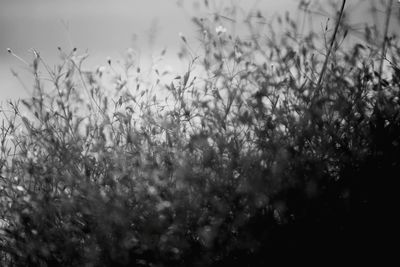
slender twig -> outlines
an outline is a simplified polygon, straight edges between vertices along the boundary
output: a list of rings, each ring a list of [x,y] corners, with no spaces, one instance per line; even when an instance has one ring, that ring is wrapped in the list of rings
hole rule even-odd
[[[380,92],[382,88],[382,84],[381,82],[382,78],[383,66],[384,59],[386,56],[386,46],[388,38],[388,32],[390,21],[391,14],[393,2],[393,0],[390,0],[389,3],[388,7],[387,5],[386,18],[384,34],[384,37],[381,50],[381,55],[379,69],[379,75],[378,80],[379,78],[379,82],[378,86]]]
[[[344,8],[345,6],[346,0],[343,0],[339,15],[335,28],[334,33],[331,40],[329,49],[328,50],[321,72],[318,79],[315,92],[313,98],[318,95],[321,85],[322,80],[326,71],[327,66],[332,49],[333,51],[333,46],[335,41],[336,35],[338,31],[342,16],[344,12]]]

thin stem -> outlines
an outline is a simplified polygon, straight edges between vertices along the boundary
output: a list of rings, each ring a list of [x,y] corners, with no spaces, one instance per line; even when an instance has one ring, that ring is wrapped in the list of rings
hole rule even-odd
[[[388,7],[387,5],[386,18],[384,34],[384,37],[381,50],[381,55],[379,69],[379,82],[378,87],[380,92],[382,88],[382,84],[381,82],[382,78],[383,66],[384,59],[386,56],[386,46],[388,38],[388,32],[390,21],[391,14],[393,2],[393,0],[390,0]]]
[[[329,49],[328,50],[323,66],[322,70],[319,77],[316,87],[316,88],[313,99],[316,95],[318,95],[321,85],[322,80],[326,71],[327,66],[332,49],[333,51],[333,46],[335,41],[336,35],[338,31],[341,19],[344,12],[344,8],[345,6],[346,0],[343,0],[339,15],[339,17],[335,27],[334,33],[331,40]]]

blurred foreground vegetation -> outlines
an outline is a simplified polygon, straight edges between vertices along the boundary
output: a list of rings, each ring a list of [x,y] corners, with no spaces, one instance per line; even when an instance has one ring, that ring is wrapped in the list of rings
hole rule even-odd
[[[259,12],[250,13],[243,24],[250,34],[243,36],[233,34],[232,8],[208,17],[192,19],[199,31],[196,42],[182,35],[182,50],[179,55],[188,67],[182,75],[155,68],[146,73],[135,63],[135,51],[130,50],[121,64],[108,60],[107,65],[92,72],[83,71],[81,65],[86,56],[77,50],[66,51],[59,47],[61,62],[56,67],[48,66],[36,50],[31,66],[35,83],[32,98],[9,103],[2,107],[0,174],[0,266],[263,266],[276,260],[282,262],[315,255],[336,258],[355,255],[358,250],[364,258],[375,252],[386,233],[380,224],[385,218],[382,203],[390,204],[391,186],[400,169],[400,50],[397,37],[386,30],[366,26],[361,37],[355,38],[350,25],[346,24],[348,14],[338,6],[338,13],[322,33],[305,32],[288,16],[269,21]],[[399,7],[392,0],[382,7]],[[301,3],[305,16],[308,7]],[[388,8],[385,16],[392,16]]]

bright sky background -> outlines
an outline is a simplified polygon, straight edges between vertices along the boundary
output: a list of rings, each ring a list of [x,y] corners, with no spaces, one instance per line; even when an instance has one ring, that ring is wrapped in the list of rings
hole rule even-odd
[[[28,71],[24,70],[23,64],[7,53],[6,49],[10,48],[17,54],[30,62],[33,54],[29,52],[29,48],[36,48],[51,66],[57,62],[58,55],[57,46],[62,46],[66,51],[76,47],[83,53],[87,48],[90,55],[84,67],[94,70],[96,66],[104,64],[108,56],[115,58],[121,58],[125,50],[132,45],[135,34],[138,39],[138,46],[144,56],[152,51],[157,54],[164,48],[168,49],[166,60],[170,60],[169,64],[174,67],[177,63],[176,53],[178,49],[180,40],[178,36],[179,31],[189,36],[193,29],[190,20],[194,6],[197,0],[180,0],[184,8],[178,6],[177,0],[0,0],[0,103],[9,98],[15,99],[27,95],[20,84],[10,72],[10,67],[22,75],[29,75]],[[257,1],[251,0],[209,0],[209,2],[217,4],[235,2],[240,4],[244,9],[249,10],[254,2],[258,2],[258,7],[262,10],[264,15],[283,14],[286,10],[295,15],[297,11],[299,0],[261,0]],[[156,38],[152,48],[148,43],[148,36],[152,30],[156,29]],[[146,64],[150,57],[142,56],[141,63]],[[354,3],[359,0],[349,0]]]

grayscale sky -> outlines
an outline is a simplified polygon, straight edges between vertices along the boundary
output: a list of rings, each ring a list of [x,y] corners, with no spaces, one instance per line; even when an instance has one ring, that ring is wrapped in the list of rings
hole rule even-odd
[[[136,47],[145,55],[151,51],[158,52],[167,47],[169,52],[166,59],[173,67],[176,62],[176,53],[179,47],[179,32],[189,35],[193,30],[190,20],[191,16],[194,12],[195,0],[180,0],[183,6],[179,7],[176,0],[0,0],[0,103],[6,99],[27,96],[19,82],[11,75],[10,67],[23,76],[28,74],[22,63],[7,53],[7,48],[11,48],[15,53],[30,62],[33,54],[28,51],[34,47],[50,65],[56,64],[58,56],[57,45],[68,51],[76,47],[82,52],[87,49],[90,55],[86,63],[85,68],[92,69],[105,63],[107,57],[121,58],[125,50],[133,45],[133,39],[137,39]],[[299,0],[242,0],[209,0],[218,6],[223,2],[227,3],[236,2],[246,10],[251,8],[255,2],[265,15],[282,14],[286,11],[296,15]],[[153,46],[149,44],[148,39],[151,32],[156,32]],[[144,56],[141,58],[142,64],[146,64],[148,57]],[[349,0],[354,3],[358,0]]]

